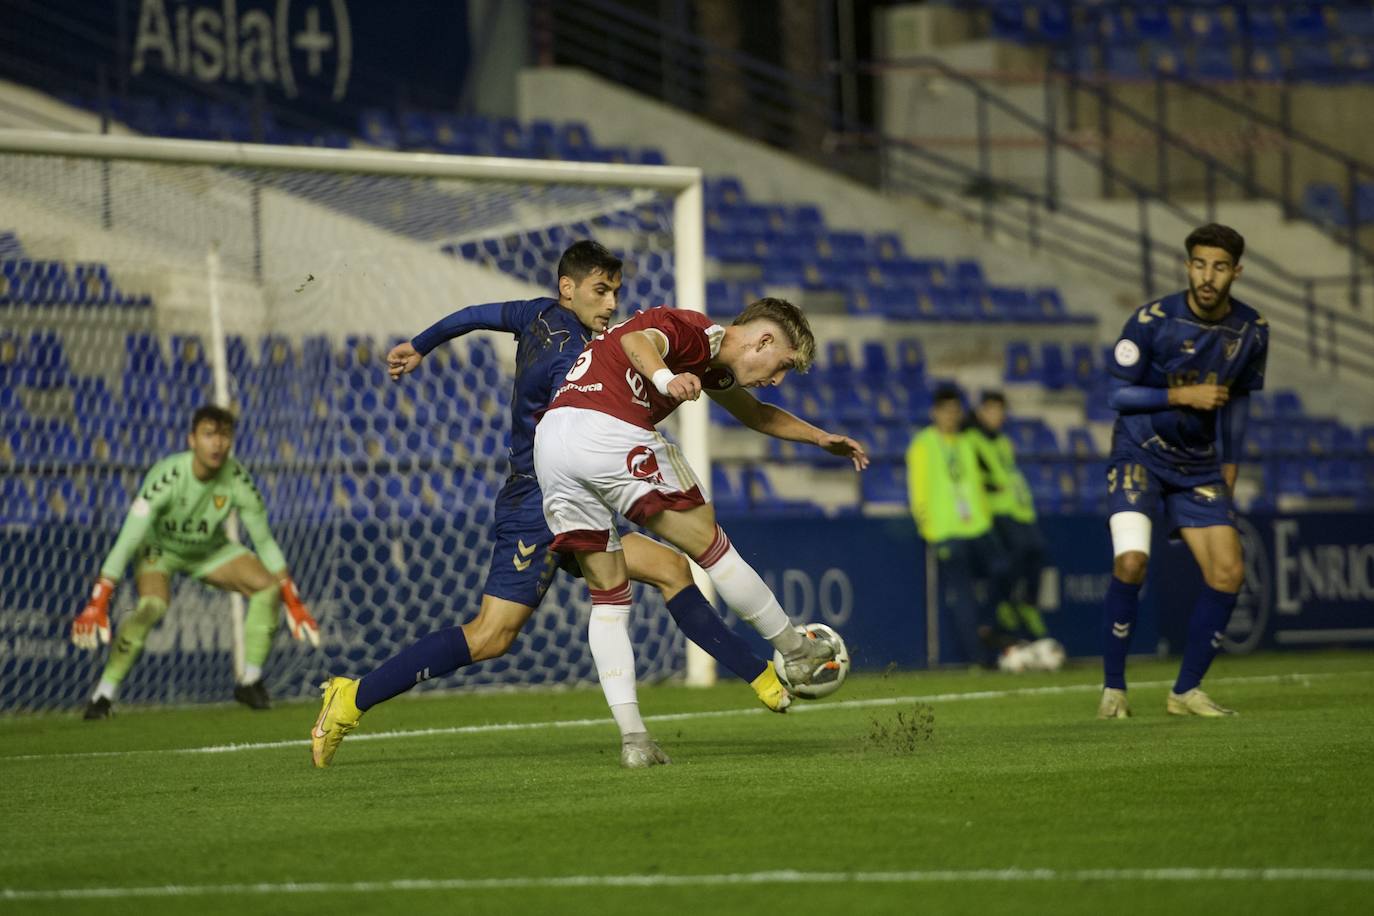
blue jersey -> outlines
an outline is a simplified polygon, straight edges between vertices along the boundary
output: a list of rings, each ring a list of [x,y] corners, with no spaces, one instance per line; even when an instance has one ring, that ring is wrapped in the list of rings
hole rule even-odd
[[[1235,412],[1242,424],[1248,393],[1263,388],[1269,329],[1266,321],[1252,308],[1232,298],[1228,315],[1213,323],[1197,317],[1187,305],[1185,292],[1179,292],[1142,307],[1128,320],[1115,347],[1110,370],[1117,388],[1152,389],[1130,409],[1122,406],[1113,430],[1113,452],[1130,449],[1157,455],[1179,469],[1209,467],[1233,459],[1229,440],[1232,421],[1227,414]],[[1229,387],[1233,404],[1219,412],[1167,405],[1167,389],[1196,384],[1215,384]],[[1226,444],[1219,449],[1220,437],[1226,437]]]
[[[592,336],[571,310],[561,307],[555,299],[543,297],[537,299],[471,306],[451,314],[415,337],[411,342],[421,354],[427,354],[442,342],[476,330],[493,330],[512,333],[517,341],[516,368],[512,395],[510,455],[511,474],[534,477],[532,451],[537,415],[547,407],[554,392]]]

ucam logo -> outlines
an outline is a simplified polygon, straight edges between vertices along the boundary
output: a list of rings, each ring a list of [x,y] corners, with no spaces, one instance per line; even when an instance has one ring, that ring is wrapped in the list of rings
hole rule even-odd
[[[131,59],[131,73],[136,76],[156,68],[181,77],[207,83],[221,82],[278,86],[287,98],[299,98],[302,83],[328,84],[331,99],[341,102],[347,93],[352,61],[352,30],[345,0],[284,0],[276,0],[271,13],[245,0],[220,0],[216,3],[191,0],[141,0]]]

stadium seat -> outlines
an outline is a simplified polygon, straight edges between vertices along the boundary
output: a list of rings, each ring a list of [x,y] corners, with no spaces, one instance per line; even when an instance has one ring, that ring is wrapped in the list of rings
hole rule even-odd
[[[1237,4],[1237,10],[1242,26],[1252,44],[1274,43],[1279,41],[1284,37],[1281,23],[1274,7],[1265,5]]]
[[[1322,43],[1303,43],[1294,43],[1290,48],[1291,60],[1289,74],[1294,79],[1308,82],[1328,84],[1338,82],[1341,76],[1337,70],[1329,45]]]
[[[897,341],[897,361],[896,374],[899,381],[903,386],[911,389],[924,388],[926,364],[923,346],[918,338],[905,338]]]
[[[1056,343],[1046,342],[1041,344],[1040,351],[1040,364],[1039,380],[1047,388],[1053,391],[1057,391],[1065,388],[1070,380],[1069,372],[1065,364],[1063,349]]]
[[[1276,419],[1295,419],[1302,418],[1305,414],[1301,400],[1297,392],[1290,390],[1281,390],[1273,392],[1271,401],[1273,410],[1273,414]]]
[[[1261,44],[1254,44],[1250,49],[1246,64],[1246,73],[1250,79],[1261,81],[1279,81],[1286,75],[1286,67],[1281,49],[1277,45]]]
[[[1147,73],[1141,59],[1140,45],[1134,44],[1113,44],[1106,47],[1104,53],[1103,67],[1108,76],[1117,79],[1131,80],[1143,78]]]
[[[1174,31],[1168,8],[1163,4],[1141,3],[1132,5],[1133,9],[1134,30],[1141,40],[1153,42],[1168,42],[1172,40]]]
[[[861,497],[864,504],[908,505],[909,500],[906,478],[905,464],[894,461],[874,461],[860,477]]]
[[[1094,386],[1098,382],[1100,369],[1094,363],[1094,347],[1089,344],[1078,343],[1071,345],[1070,357],[1072,382],[1077,387],[1086,391]]]
[[[1087,427],[1075,427],[1068,430],[1067,437],[1068,452],[1072,457],[1080,459],[1091,459],[1099,456],[1100,451],[1091,430]]]
[[[1320,225],[1331,227],[1343,227],[1349,224],[1344,198],[1339,189],[1333,184],[1321,182],[1315,182],[1307,185],[1304,189],[1299,207],[1304,217]]]
[[[1214,44],[1200,43],[1194,49],[1194,57],[1192,71],[1198,78],[1213,80],[1231,80],[1237,78],[1237,71],[1235,63],[1235,52],[1231,44]]]
[[[1309,41],[1327,41],[1330,37],[1324,13],[1324,5],[1319,3],[1291,3],[1285,5],[1287,33],[1291,39]]]
[[[1030,383],[1037,380],[1036,369],[1033,360],[1030,344],[1023,341],[1011,341],[1006,345],[1003,377],[1004,381],[1014,383]]]
[[[1029,35],[1025,20],[1025,5],[1015,0],[1002,0],[991,5],[991,30],[993,38],[1020,43],[1028,40]]]
[[[957,289],[982,291],[988,286],[981,264],[975,260],[960,260],[953,263],[953,284]]]

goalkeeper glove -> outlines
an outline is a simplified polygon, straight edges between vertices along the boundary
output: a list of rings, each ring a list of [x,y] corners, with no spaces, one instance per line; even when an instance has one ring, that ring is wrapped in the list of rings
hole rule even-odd
[[[293,638],[297,640],[308,640],[316,649],[320,645],[318,623],[310,613],[302,601],[293,580],[288,577],[281,581],[281,591],[283,599],[283,606]]]
[[[72,641],[77,647],[85,649],[96,649],[99,644],[109,644],[111,635],[108,612],[108,605],[116,584],[107,578],[100,577],[95,584],[88,603],[73,622],[71,634]]]

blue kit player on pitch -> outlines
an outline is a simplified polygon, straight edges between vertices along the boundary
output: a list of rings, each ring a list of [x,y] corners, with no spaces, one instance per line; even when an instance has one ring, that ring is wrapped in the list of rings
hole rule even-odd
[[[1192,612],[1180,673],[1165,706],[1169,714],[1213,717],[1235,715],[1209,698],[1199,686],[1217,652],[1242,584],[1244,567],[1232,500],[1250,393],[1263,387],[1269,332],[1267,322],[1252,308],[1230,297],[1231,284],[1240,274],[1244,239],[1230,227],[1209,223],[1186,238],[1188,289],[1143,306],[1128,320],[1113,352],[1110,404],[1118,412],[1107,478],[1114,565],[1104,607],[1104,686],[1098,718],[1125,718],[1131,714],[1126,692],[1125,664],[1149,558],[1152,518],[1161,514],[1187,545],[1199,565],[1205,582]]]
[[[473,621],[427,634],[360,679],[334,677],[325,683],[322,709],[311,733],[314,766],[328,767],[343,737],[356,726],[363,711],[413,688],[417,683],[505,653],[545,594],[558,567],[580,575],[573,556],[549,551],[553,538],[543,515],[541,489],[534,474],[533,445],[536,421],[593,335],[605,332],[616,310],[623,262],[594,240],[574,242],[562,255],[557,269],[558,297],[469,306],[450,315],[388,353],[389,372],[394,380],[417,369],[425,355],[442,343],[478,329],[510,332],[518,340],[511,420],[510,476],[496,498],[493,550],[480,608]],[[771,663],[756,657],[743,639],[730,631],[694,583],[686,556],[645,536],[630,533],[622,539],[631,578],[657,586],[682,633],[751,686],[765,706],[782,713],[792,700]],[[645,752],[627,735],[621,761],[640,759]]]

